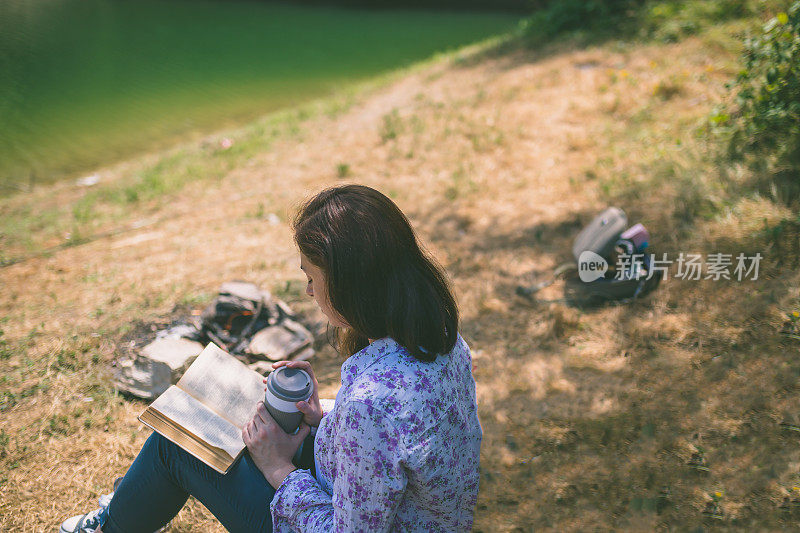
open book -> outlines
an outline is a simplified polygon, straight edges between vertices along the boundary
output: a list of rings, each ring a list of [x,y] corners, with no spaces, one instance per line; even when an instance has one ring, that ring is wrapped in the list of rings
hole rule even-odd
[[[241,429],[254,415],[257,402],[264,399],[263,377],[211,342],[201,353],[176,384],[170,387],[160,396],[138,417],[140,421],[224,475],[246,448],[241,436]]]

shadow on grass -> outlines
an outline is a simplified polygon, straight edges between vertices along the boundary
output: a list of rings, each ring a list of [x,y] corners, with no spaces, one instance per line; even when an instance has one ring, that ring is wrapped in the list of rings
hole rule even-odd
[[[789,412],[800,416],[798,345],[780,337],[770,317],[787,286],[798,285],[798,272],[766,261],[758,281],[692,281],[671,279],[649,296],[631,303],[580,310],[558,303],[533,304],[513,294],[521,276],[501,266],[508,257],[524,256],[555,264],[570,258],[573,237],[597,213],[577,211],[556,219],[504,230],[499,222],[486,224],[481,232],[448,202],[414,218],[434,221],[433,242],[456,259],[448,267],[458,285],[482,286],[483,298],[465,310],[462,331],[473,349],[484,438],[476,531],[491,531],[500,520],[509,530],[539,528],[687,529],[706,528],[721,521],[703,511],[721,492],[722,523],[730,527],[779,529],[790,526],[794,515],[778,507],[784,493],[800,480],[796,459],[796,436],[779,424]],[[752,248],[752,239],[730,239],[715,244],[721,251]],[[696,456],[707,462],[708,472],[695,466]],[[544,267],[530,274],[537,276],[549,273]]]

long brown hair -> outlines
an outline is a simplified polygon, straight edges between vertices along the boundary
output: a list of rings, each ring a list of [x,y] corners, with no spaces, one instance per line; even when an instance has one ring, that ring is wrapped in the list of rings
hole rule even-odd
[[[372,188],[359,185],[344,185],[324,190],[305,203],[299,210],[293,223],[294,237],[301,252],[325,273],[329,302],[350,327],[337,331],[337,348],[341,354],[348,356],[365,347],[369,340],[390,336],[419,360],[429,361],[452,350],[457,338],[458,310],[444,270],[420,245],[407,218],[389,198]]]

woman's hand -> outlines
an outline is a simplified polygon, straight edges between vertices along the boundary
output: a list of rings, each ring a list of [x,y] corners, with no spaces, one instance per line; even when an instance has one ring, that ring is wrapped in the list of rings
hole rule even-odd
[[[319,398],[318,389],[318,383],[311,365],[308,361],[278,361],[271,366],[275,369],[285,366],[303,370],[309,374],[312,380],[312,385],[313,391],[311,397],[306,401],[300,401],[295,404],[298,410],[303,413],[303,422],[312,427],[317,427],[321,420],[323,414]],[[266,383],[267,379],[262,380]]]
[[[275,421],[267,410],[263,402],[259,402],[253,419],[245,425],[242,431],[242,437],[254,462],[269,483],[277,490],[288,474],[296,469],[291,460],[298,448],[310,431],[309,426],[301,423],[299,431],[293,435],[287,434]]]

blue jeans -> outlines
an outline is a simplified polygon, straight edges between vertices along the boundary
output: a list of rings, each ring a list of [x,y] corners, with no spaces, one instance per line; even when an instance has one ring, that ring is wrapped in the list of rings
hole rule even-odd
[[[270,505],[275,492],[246,451],[224,476],[217,472],[154,431],[148,439],[115,492],[108,509],[108,516],[102,527],[103,533],[150,533],[166,525],[181,509],[191,494],[209,509],[229,532],[272,532]],[[309,458],[313,466],[313,437],[304,442],[300,461],[296,465],[307,469]]]

